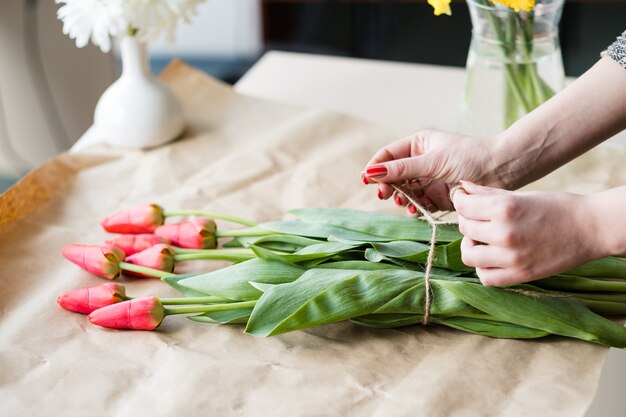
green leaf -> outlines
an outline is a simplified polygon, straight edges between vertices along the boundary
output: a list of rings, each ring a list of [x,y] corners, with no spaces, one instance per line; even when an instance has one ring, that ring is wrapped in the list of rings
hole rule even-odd
[[[351,250],[358,246],[332,242],[324,242],[305,247],[298,251],[292,254],[277,254],[271,251],[252,245],[250,247],[259,258],[275,259],[291,263],[301,263],[308,262],[307,267],[311,267],[332,257]]]
[[[190,316],[188,318],[193,321],[217,324],[246,324],[252,311],[252,308],[246,308],[244,309],[230,310],[213,312],[205,313],[200,315]]]
[[[195,276],[197,274],[187,274],[183,275],[168,276],[160,279],[163,281],[182,294],[187,297],[192,297],[205,296],[208,294],[194,290],[181,285],[179,285],[179,281]]]
[[[238,248],[245,247],[242,239],[245,239],[245,237],[243,238],[234,238],[225,243],[221,245],[221,247],[226,248]]]
[[[356,270],[380,270],[401,269],[401,267],[394,265],[381,263],[377,263],[366,261],[361,261],[358,260],[354,261],[345,261],[329,262],[321,264],[316,266],[317,269],[323,268],[324,269],[333,269]]]
[[[570,299],[545,297],[541,296],[533,297],[510,290],[485,286],[459,281],[439,281],[438,285],[442,286],[467,303],[499,320],[560,335],[566,336],[615,347],[626,347],[626,328],[600,316],[592,312],[582,303]]]
[[[289,211],[297,218],[306,222],[317,224],[323,223],[336,226],[371,235],[386,237],[393,240],[415,240],[429,242],[431,238],[432,230],[431,226],[424,220],[392,215],[384,213],[335,208],[302,208]],[[456,225],[439,225],[438,230],[438,242],[451,242],[462,237]]]
[[[277,233],[295,235],[313,238],[319,238],[328,239],[330,235],[343,239],[362,242],[379,241],[388,241],[392,239],[354,231],[333,225],[320,223],[316,224],[303,222],[298,220],[292,220],[288,221],[281,221],[265,223],[258,226],[264,229]]]
[[[586,277],[622,278],[626,278],[626,259],[618,257],[606,257],[601,259],[592,261],[585,264],[566,273],[568,275],[572,275]]]
[[[374,263],[387,261],[408,270],[425,272],[425,265],[398,258],[390,257],[386,256],[372,248],[367,248],[364,254],[367,260]],[[432,275],[458,277],[461,273],[460,271],[454,271],[443,268],[432,267]]]
[[[322,242],[322,241],[301,236],[282,234],[272,234],[272,235],[257,237],[244,237],[239,239],[242,244],[247,247],[251,245],[260,246],[267,249],[285,252],[294,252],[304,247]]]
[[[433,323],[441,324],[455,329],[482,335],[491,337],[513,339],[528,339],[544,337],[550,334],[549,332],[521,326],[515,324],[507,323],[485,319],[481,319],[461,317],[451,317],[443,319],[433,318]]]
[[[411,314],[407,313],[401,314],[392,313],[390,314],[374,314],[361,316],[351,319],[352,322],[366,327],[379,328],[392,328],[403,327],[411,325],[420,324],[423,319],[423,315],[419,314]]]
[[[232,300],[240,301],[257,300],[263,293],[250,285],[249,281],[274,284],[289,282],[296,280],[305,270],[299,266],[272,259],[253,259],[233,265],[223,269],[181,280],[178,284],[186,288],[197,291],[203,294],[217,296]]]
[[[394,242],[382,243],[374,242],[371,244],[374,249],[385,257],[399,259],[416,263],[426,263],[430,246],[419,242],[403,241],[392,241]],[[462,264],[460,246],[461,240],[457,240],[446,245],[440,245],[435,248],[435,252],[433,265],[438,267],[460,272],[466,272],[473,271],[475,269]]]
[[[560,275],[556,277],[550,277],[538,280],[533,282],[533,285],[547,289],[562,291],[580,291],[603,292],[613,292],[626,293],[626,281],[615,279],[587,278],[583,277],[563,275]]]
[[[245,331],[256,336],[268,336],[328,323],[340,321],[372,313],[398,294],[415,285],[421,275],[412,271],[398,270],[361,271],[320,269],[313,269],[306,272],[297,280],[292,283],[277,285],[269,289],[262,295],[254,309]]]

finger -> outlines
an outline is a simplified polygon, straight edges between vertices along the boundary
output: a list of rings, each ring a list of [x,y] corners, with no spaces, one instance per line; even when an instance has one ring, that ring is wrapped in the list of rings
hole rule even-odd
[[[492,187],[483,186],[469,181],[461,180],[460,183],[463,189],[467,194],[472,195],[500,195],[509,194],[510,191]]]
[[[497,202],[500,196],[489,195],[485,196],[481,195],[468,195],[464,189],[458,189],[453,196],[453,202],[455,210],[462,216],[468,219],[488,221],[493,218],[497,218],[499,214],[499,207]]]
[[[395,190],[389,185],[384,183],[380,183],[379,182],[378,187],[381,192],[384,201],[394,196],[394,192]]]
[[[439,210],[443,210],[450,211],[455,209],[449,197],[449,186],[442,182],[434,182],[426,188],[425,193],[426,195],[433,203]]]
[[[466,218],[460,214],[458,215],[459,230],[463,235],[475,241],[498,246],[505,246],[507,242],[505,234],[502,230],[502,226],[498,222],[488,221],[474,220]]]
[[[417,140],[423,132],[419,132],[413,135],[399,139],[393,142],[377,151],[367,164],[366,166],[402,158],[419,155],[423,153],[423,150],[419,147],[420,140]]]
[[[508,286],[526,281],[514,269],[508,268],[476,268],[476,272],[482,284],[486,286]]]
[[[438,207],[426,196],[422,196],[417,199],[418,203],[426,210],[430,213],[432,213],[438,211]],[[422,215],[423,214],[420,209],[417,209],[418,214]]]
[[[395,191],[394,196],[394,201],[396,205],[402,207],[407,206],[407,205],[409,202],[405,195],[402,193]]]
[[[508,267],[512,264],[511,259],[511,252],[501,247],[490,245],[478,244],[470,238],[464,237],[470,242],[467,242],[461,246],[462,258],[463,263],[468,266],[480,268],[503,268]]]
[[[433,171],[431,159],[424,156],[417,156],[397,159],[368,166],[365,171],[365,174],[369,180],[374,182],[399,183],[421,177],[433,178]]]

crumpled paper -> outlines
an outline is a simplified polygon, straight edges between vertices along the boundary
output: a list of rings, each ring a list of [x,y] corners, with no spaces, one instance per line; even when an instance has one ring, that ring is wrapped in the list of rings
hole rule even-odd
[[[169,67],[162,77],[181,99],[189,125],[182,139],[167,146],[144,152],[96,148],[76,154],[63,154],[35,171],[0,198],[0,414],[4,416],[224,416],[432,416],[581,416],[590,404],[607,350],[592,344],[555,337],[532,341],[497,340],[434,326],[384,330],[368,329],[346,322],[264,339],[243,334],[241,326],[209,326],[170,316],[156,332],[109,331],[89,324],[84,316],[64,311],[55,304],[57,296],[70,289],[103,283],[60,257],[61,247],[73,243],[101,243],[107,236],[97,224],[106,214],[143,202],[155,202],[167,208],[204,208],[262,221],[284,217],[287,209],[305,206],[326,206],[401,212],[390,204],[376,201],[374,188],[362,186],[358,173],[375,150],[399,136],[395,131],[344,115],[259,100],[234,93],[229,87],[177,62]],[[625,153],[624,149],[597,149],[536,184],[536,188],[591,192],[626,182]],[[176,292],[157,280],[121,278],[131,296],[154,295],[173,296]],[[224,263],[206,263],[183,266],[184,270],[219,268]]]

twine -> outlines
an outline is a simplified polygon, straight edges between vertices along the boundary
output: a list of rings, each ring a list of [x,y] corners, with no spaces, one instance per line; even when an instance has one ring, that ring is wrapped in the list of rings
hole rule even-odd
[[[431,282],[432,269],[435,258],[435,253],[437,238],[438,226],[455,224],[458,222],[452,221],[441,220],[441,217],[437,218],[427,209],[415,200],[412,195],[413,191],[407,188],[393,184],[388,184],[398,192],[404,194],[409,201],[422,215],[431,226],[432,230],[424,277],[425,285],[425,292],[424,313],[422,321],[423,326],[429,324],[430,320],[430,313],[432,301],[432,291]],[[457,185],[450,190],[450,198],[452,201],[452,196],[456,190],[460,189],[461,185]],[[422,189],[427,187],[430,183],[421,186]]]

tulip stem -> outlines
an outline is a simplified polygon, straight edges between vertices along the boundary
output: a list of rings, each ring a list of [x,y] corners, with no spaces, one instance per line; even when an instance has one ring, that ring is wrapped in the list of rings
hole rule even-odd
[[[151,277],[160,278],[171,276],[175,276],[176,274],[168,272],[146,267],[125,262],[119,262],[118,267],[125,271],[134,272],[149,276]]]
[[[252,227],[248,228],[230,230],[223,231],[219,230],[214,233],[217,238],[228,237],[243,237],[264,236],[271,235],[276,233],[271,231],[256,227]]]
[[[207,296],[205,297],[193,297],[171,298],[159,298],[162,304],[167,305],[179,305],[200,304],[204,304],[221,303],[229,300],[220,297],[212,296]]]
[[[189,307],[169,308],[165,308],[165,315],[187,314],[202,313],[220,311],[236,310],[246,308],[254,307],[257,302],[256,299],[252,301],[239,302],[220,304],[216,304],[210,305]]]
[[[175,247],[172,247],[177,255],[184,254],[194,254],[211,253],[216,251],[218,249],[191,249]],[[219,251],[224,251],[224,253],[233,254],[249,254],[253,253],[248,249],[246,248],[229,248],[225,249],[219,249]]]
[[[244,261],[255,258],[257,256],[251,250],[245,249],[216,249],[212,250],[207,250],[199,252],[177,254],[173,257],[177,261],[195,260],[208,259],[225,260],[238,262],[239,261]]]
[[[227,221],[247,226],[256,226],[256,223],[249,220],[210,211],[198,210],[174,210],[172,211],[165,211],[164,214],[165,217],[181,216],[204,216]]]

